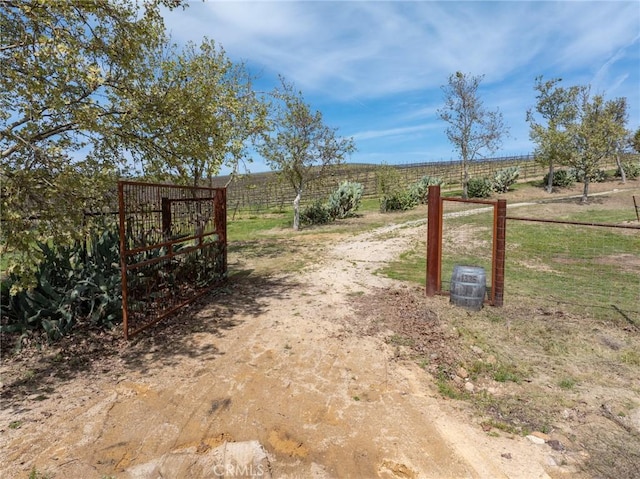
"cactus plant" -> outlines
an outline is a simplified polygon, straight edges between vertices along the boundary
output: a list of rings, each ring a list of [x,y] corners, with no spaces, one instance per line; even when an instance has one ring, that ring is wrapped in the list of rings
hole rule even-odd
[[[363,193],[363,188],[362,184],[356,182],[344,181],[339,186],[329,197],[327,208],[331,217],[335,219],[341,219],[350,216],[356,211],[360,204]]]
[[[501,193],[506,193],[510,188],[516,182],[520,175],[520,171],[518,166],[513,166],[507,168],[501,169],[495,172],[492,181],[492,188],[494,192]]]

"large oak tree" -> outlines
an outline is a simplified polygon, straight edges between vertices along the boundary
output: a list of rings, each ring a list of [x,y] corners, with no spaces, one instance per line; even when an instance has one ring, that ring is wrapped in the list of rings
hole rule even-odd
[[[206,40],[199,46],[188,44],[183,50],[169,43],[160,11],[160,7],[178,8],[184,0],[119,0],[63,1],[41,0],[0,1],[0,30],[2,37],[0,91],[0,167],[2,231],[0,247],[10,270],[25,278],[40,258],[37,242],[66,244],[83,237],[92,222],[85,221],[85,214],[113,205],[114,182],[128,171],[154,178],[194,185],[215,174],[224,163],[232,167],[247,157],[246,142],[263,128],[267,109],[252,90],[252,80],[242,65],[234,65],[213,41]]]

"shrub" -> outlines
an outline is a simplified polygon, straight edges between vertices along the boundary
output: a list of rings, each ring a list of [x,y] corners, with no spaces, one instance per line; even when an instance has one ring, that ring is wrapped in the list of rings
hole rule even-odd
[[[321,200],[316,200],[315,202],[305,208],[300,214],[300,220],[302,224],[310,225],[319,224],[327,224],[334,220],[333,219],[328,208]]]
[[[632,162],[634,161],[627,161],[620,164],[625,173],[626,179],[635,179],[640,177],[640,161]],[[615,176],[622,177],[620,169],[618,169]]]
[[[607,180],[607,172],[601,169],[597,169],[599,170],[594,171],[589,178],[590,182],[596,183],[603,182]],[[584,175],[585,177],[584,171],[577,169],[571,169],[570,171],[573,175],[576,181],[580,183],[584,183]]]
[[[419,180],[410,187],[411,194],[416,196],[418,203],[423,204],[427,204],[428,187],[432,185],[437,185],[444,186],[445,182],[441,178],[437,177],[433,177],[426,175]]]
[[[493,190],[492,187],[492,183],[489,179],[485,178],[471,178],[468,183],[467,188],[467,193],[470,198],[485,198],[490,197]]]
[[[564,188],[572,187],[575,184],[576,180],[573,170],[567,170],[561,169],[554,172],[552,185],[557,187]],[[548,172],[544,177],[543,181],[543,185],[547,186],[549,176]]]
[[[3,298],[0,310],[2,317],[1,331],[5,332],[23,334],[29,330],[44,331],[49,340],[54,340],[68,333],[79,320],[85,320],[99,326],[110,326],[121,319],[121,282],[119,244],[119,236],[117,230],[113,228],[91,238],[87,246],[78,242],[71,246],[58,247],[41,244],[37,245],[44,256],[35,273],[36,285],[31,289],[18,291],[14,296],[10,295],[11,286],[21,279],[12,275],[3,281],[1,293]]]
[[[359,206],[362,198],[363,190],[362,184],[355,182],[344,181],[340,185],[329,197],[328,203],[324,204],[321,200],[317,200],[302,211],[300,217],[301,222],[308,225],[319,224],[326,224],[338,219],[346,218],[354,213]]]
[[[492,180],[492,188],[494,192],[501,193],[506,193],[510,188],[514,184],[515,184],[519,176],[520,172],[518,165],[506,168],[496,171]]]
[[[363,187],[361,183],[345,181],[330,195],[327,208],[332,219],[340,219],[345,218],[353,214],[359,206],[363,195]]]
[[[398,189],[384,194],[382,199],[380,208],[381,212],[396,211],[405,211],[416,207],[417,205],[426,203],[428,195],[428,187],[431,185],[444,185],[445,183],[442,179],[426,175],[408,188],[404,189]]]
[[[415,194],[409,189],[388,194],[384,196],[381,201],[380,210],[382,212],[397,211],[405,211],[414,208],[419,204],[419,200],[416,194]]]

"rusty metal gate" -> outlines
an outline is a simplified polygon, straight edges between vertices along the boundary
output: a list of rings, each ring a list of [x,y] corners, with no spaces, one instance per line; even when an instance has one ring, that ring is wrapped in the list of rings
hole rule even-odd
[[[124,335],[126,339],[161,320],[222,282],[227,276],[226,207],[226,188],[193,187],[125,181],[118,184],[120,243],[122,279]]]

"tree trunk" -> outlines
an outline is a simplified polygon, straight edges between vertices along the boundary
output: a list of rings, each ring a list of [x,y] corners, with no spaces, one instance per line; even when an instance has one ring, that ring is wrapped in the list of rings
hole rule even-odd
[[[588,201],[589,184],[590,182],[588,174],[585,171],[585,177],[583,183],[583,194],[581,200],[581,204],[586,204]]]
[[[297,231],[298,229],[299,231],[300,219],[300,213],[299,209],[301,196],[301,191],[298,191],[296,196],[293,202],[294,212],[293,229]]]
[[[463,161],[463,191],[462,198],[464,199],[468,199],[468,185],[469,179],[468,166],[468,162],[464,160]]]
[[[553,191],[553,182],[554,170],[554,166],[552,161],[550,161],[549,168],[547,186],[546,184],[546,189],[547,193],[552,193]]]
[[[620,160],[620,156],[618,152],[616,152],[615,158],[617,167],[621,177],[621,181],[624,185],[626,182],[626,174]]]

